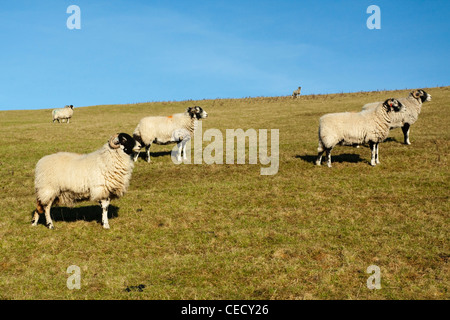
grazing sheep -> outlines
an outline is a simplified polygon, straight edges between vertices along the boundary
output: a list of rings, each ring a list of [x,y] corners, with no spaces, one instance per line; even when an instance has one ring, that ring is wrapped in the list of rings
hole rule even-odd
[[[183,156],[186,160],[186,143],[191,139],[191,135],[193,135],[197,121],[207,117],[207,114],[200,106],[188,107],[185,113],[179,113],[169,116],[153,116],[142,118],[134,131],[133,136],[137,141],[141,143],[141,146],[146,148],[147,160],[150,164],[150,148],[152,143],[159,144],[179,143],[179,147],[178,151],[177,160],[181,162],[181,151],[183,151]],[[137,153],[133,161],[137,161],[139,154]]]
[[[331,149],[338,144],[345,145],[353,145],[369,143],[372,152],[371,165],[374,166],[379,163],[378,152],[378,144],[386,139],[388,135],[392,111],[397,112],[401,110],[402,104],[397,100],[392,98],[387,100],[382,104],[373,109],[361,111],[360,113],[350,112],[327,114],[321,117],[319,121],[319,137],[318,156],[315,164],[320,165],[323,152],[326,151],[327,157],[327,165],[331,168]]]
[[[69,123],[71,118],[73,114],[73,105],[67,105],[63,108],[55,109],[52,111],[52,117],[53,121],[52,122],[58,121],[59,124],[62,120],[66,119],[66,122]]]
[[[61,152],[45,156],[38,161],[35,172],[35,185],[37,205],[32,222],[33,226],[37,225],[39,214],[45,213],[47,227],[53,230],[53,224],[50,215],[50,209],[52,205],[72,205],[77,202],[89,200],[99,202],[102,208],[102,224],[105,229],[109,229],[107,212],[110,200],[123,196],[128,188],[134,165],[132,158],[133,152],[137,152],[140,148],[140,144],[129,135],[125,133],[120,133],[111,137],[105,145],[96,151],[88,154],[80,154]]]
[[[301,92],[301,87],[298,87],[298,89],[293,91],[292,97],[295,98],[300,96]]]
[[[404,144],[410,145],[409,135],[410,131],[410,126],[416,122],[421,111],[422,104],[427,101],[431,101],[431,95],[427,93],[424,90],[421,89],[410,92],[409,96],[405,98],[399,98],[398,100],[403,104],[404,108],[400,112],[392,114],[392,121],[391,119],[390,129],[393,129],[401,127],[404,135]],[[369,103],[363,106],[363,110],[373,109],[382,102],[376,102],[374,103]]]

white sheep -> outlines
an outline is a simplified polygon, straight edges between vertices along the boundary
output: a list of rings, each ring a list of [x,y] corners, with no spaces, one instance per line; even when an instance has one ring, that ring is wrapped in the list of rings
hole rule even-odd
[[[384,141],[388,135],[392,111],[397,112],[401,110],[402,104],[397,100],[392,98],[387,100],[382,104],[373,109],[357,112],[350,112],[326,114],[319,119],[319,137],[318,156],[316,161],[316,165],[320,165],[323,152],[326,151],[327,157],[327,165],[331,168],[331,149],[338,144],[343,145],[357,145],[365,143],[369,143],[372,152],[371,163],[372,167],[379,163],[378,150],[378,144]]]
[[[88,154],[81,154],[61,152],[45,156],[38,161],[35,172],[35,186],[37,205],[32,222],[33,226],[37,225],[39,214],[45,213],[47,228],[54,229],[50,214],[51,205],[72,205],[77,202],[89,200],[99,202],[102,208],[102,224],[105,229],[109,229],[107,213],[110,200],[123,196],[128,188],[134,165],[132,155],[140,149],[140,144],[129,135],[125,133],[120,133],[111,137],[107,143],[98,150]]]
[[[52,117],[53,121],[52,122],[58,121],[59,124],[62,120],[66,119],[66,122],[69,123],[71,118],[73,114],[73,105],[67,105],[63,108],[55,109],[52,110]]]
[[[401,127],[404,135],[404,144],[410,145],[409,135],[410,131],[410,126],[416,122],[421,111],[422,104],[427,101],[431,101],[431,95],[427,93],[422,89],[418,89],[410,92],[409,96],[405,98],[400,98],[398,99],[404,107],[400,112],[392,114],[392,118],[390,126],[390,130]],[[369,103],[364,105],[362,109],[366,110],[375,108],[383,102],[375,102],[373,103]]]
[[[196,127],[197,121],[206,118],[208,115],[200,106],[188,107],[185,113],[179,113],[168,116],[153,116],[142,118],[134,131],[133,136],[141,145],[141,146],[146,148],[147,162],[150,162],[150,148],[153,143],[158,144],[163,144],[178,143],[178,151],[177,160],[181,162],[181,156],[182,150],[184,159],[186,159],[186,144],[191,138]],[[139,154],[138,152],[133,161],[137,161]]]

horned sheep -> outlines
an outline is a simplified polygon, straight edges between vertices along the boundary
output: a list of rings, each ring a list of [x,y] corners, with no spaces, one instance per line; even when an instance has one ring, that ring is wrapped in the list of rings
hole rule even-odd
[[[67,123],[69,123],[71,118],[73,115],[73,105],[67,105],[63,108],[55,109],[52,111],[52,117],[53,121],[52,122],[58,121],[58,123],[63,120],[65,119]]]
[[[410,126],[416,122],[421,111],[422,105],[424,102],[431,101],[431,95],[427,93],[421,89],[411,91],[408,97],[397,99],[402,103],[404,107],[401,111],[392,115],[392,120],[390,126],[390,130],[401,127],[404,135],[404,144],[410,145],[409,135],[410,131]],[[365,110],[376,108],[382,102],[375,102],[373,103],[369,103],[364,105],[362,109]]]
[[[323,152],[325,151],[327,156],[327,166],[331,167],[331,149],[338,144],[345,145],[357,145],[365,143],[369,143],[372,152],[371,163],[372,167],[379,163],[378,150],[378,144],[386,139],[389,133],[389,129],[392,116],[392,112],[396,113],[401,110],[402,104],[397,100],[392,98],[387,100],[382,104],[373,109],[357,112],[350,112],[326,114],[319,119],[319,140],[318,153],[316,165],[320,165]]]
[[[70,206],[77,202],[89,200],[98,201],[102,209],[102,224],[105,229],[109,229],[108,215],[108,207],[111,199],[119,198],[125,194],[129,185],[134,165],[132,154],[140,149],[140,145],[129,135],[125,133],[120,133],[111,137],[108,142],[96,151],[88,154],[80,154],[65,152],[61,152],[45,156],[37,162],[35,173],[35,187],[37,202],[37,208],[34,212],[32,226],[38,225],[39,215],[45,212],[46,224],[49,229],[54,228],[50,213],[51,205],[66,205]]]
[[[207,118],[208,114],[199,106],[187,108],[186,112],[174,114],[170,116],[153,116],[142,118],[138,124],[134,131],[133,136],[146,150],[147,162],[150,162],[150,148],[153,143],[163,145],[163,144],[178,143],[178,149],[177,160],[181,162],[181,156],[182,150],[184,159],[186,159],[186,144],[191,138],[197,125],[197,121],[202,119]],[[137,161],[139,154],[137,153],[133,161]]]

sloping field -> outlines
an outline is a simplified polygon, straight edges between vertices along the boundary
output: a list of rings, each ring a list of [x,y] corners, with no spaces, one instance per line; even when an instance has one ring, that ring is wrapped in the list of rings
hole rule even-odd
[[[52,124],[50,110],[0,112],[0,251],[0,299],[449,299],[449,193],[450,87],[424,89],[434,98],[425,104],[418,121],[411,129],[411,146],[402,144],[403,136],[400,129],[393,130],[386,142],[380,145],[380,165],[371,168],[369,148],[337,147],[333,150],[333,168],[315,166],[318,119],[323,113],[360,110],[363,104],[388,98],[407,96],[410,90],[305,96],[299,98],[277,97],[108,105],[76,108],[70,124]],[[101,209],[97,203],[84,202],[73,208],[52,208],[55,230],[48,230],[42,223],[33,228],[30,223],[35,204],[34,189],[34,167],[41,156],[60,151],[87,153],[99,148],[116,132],[132,133],[140,118],[149,115],[170,115],[195,105],[203,107],[210,115],[203,123],[203,130],[219,129],[225,145],[226,129],[268,129],[279,129],[279,169],[275,175],[260,175],[261,163],[253,164],[174,164],[170,158],[171,145],[152,147],[152,164],[138,159],[127,195],[110,205],[110,230],[104,230],[100,223]],[[365,284],[370,275],[366,271],[371,264],[380,267],[381,289],[369,290]],[[81,289],[69,290],[66,283],[70,275],[66,269],[73,264],[81,269]],[[203,149],[212,142],[203,140]]]

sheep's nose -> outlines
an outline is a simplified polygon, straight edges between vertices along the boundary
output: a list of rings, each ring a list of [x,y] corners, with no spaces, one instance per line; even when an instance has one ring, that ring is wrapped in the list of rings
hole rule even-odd
[[[141,148],[141,146],[138,142],[137,145],[136,143],[133,149],[132,148],[133,152],[139,152]]]

